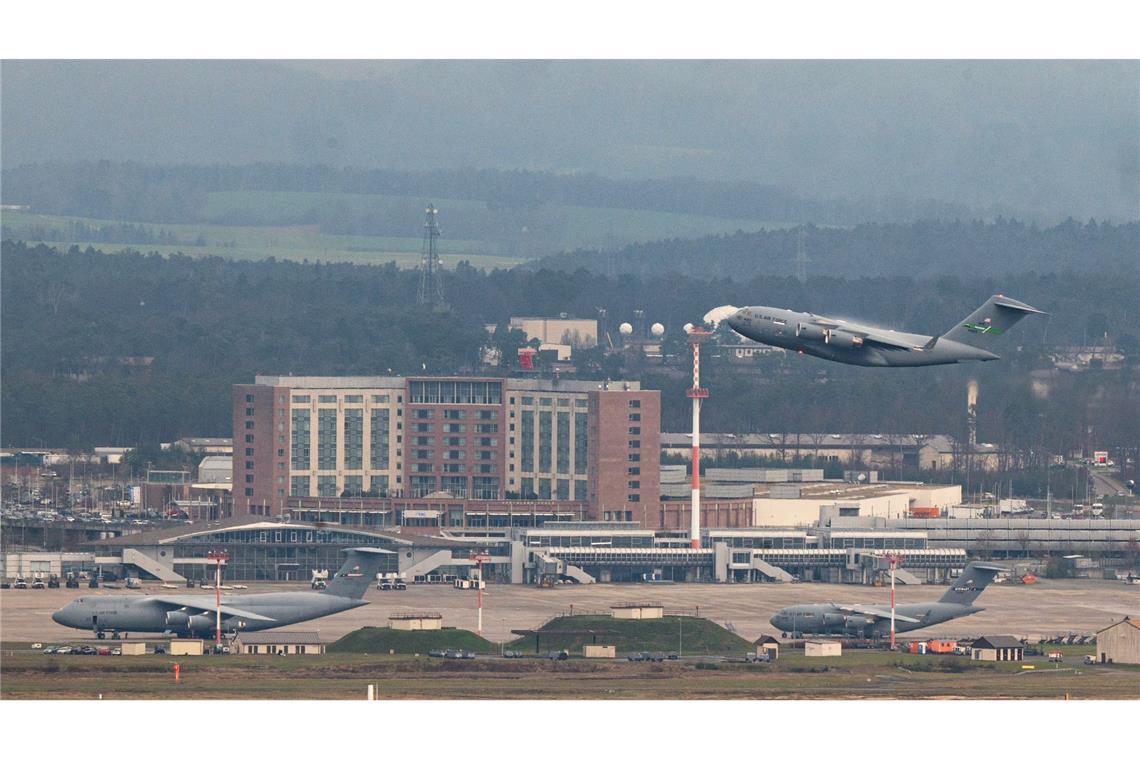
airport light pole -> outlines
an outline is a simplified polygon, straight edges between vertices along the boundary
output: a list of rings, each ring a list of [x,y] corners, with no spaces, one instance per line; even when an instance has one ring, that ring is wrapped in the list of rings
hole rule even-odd
[[[890,571],[890,646],[893,651],[896,645],[895,612],[895,569],[901,558],[897,553],[889,553],[885,556],[888,559]]]
[[[482,636],[483,587],[484,583],[483,578],[483,563],[488,562],[492,559],[490,555],[483,553],[476,553],[469,557],[476,562],[478,576],[477,585],[477,635]]]
[[[215,583],[216,601],[216,629],[215,644],[219,649],[221,645],[221,602],[220,598],[222,570],[222,564],[228,561],[229,557],[228,553],[224,551],[210,551],[207,556],[216,563]]]

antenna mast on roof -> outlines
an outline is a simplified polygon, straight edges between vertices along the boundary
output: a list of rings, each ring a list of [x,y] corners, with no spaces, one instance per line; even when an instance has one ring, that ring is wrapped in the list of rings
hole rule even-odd
[[[436,220],[438,210],[430,203],[425,212],[424,238],[417,303],[421,305],[427,305],[438,310],[446,310],[447,306],[443,294],[442,275],[441,266],[436,248],[436,240],[440,235]]]

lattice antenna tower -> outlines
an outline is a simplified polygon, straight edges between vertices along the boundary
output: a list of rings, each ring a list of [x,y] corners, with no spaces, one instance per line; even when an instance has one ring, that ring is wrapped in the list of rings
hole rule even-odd
[[[796,279],[802,284],[807,283],[807,266],[809,260],[806,254],[806,228],[800,227],[797,237],[796,252],[794,260],[795,272]]]
[[[437,309],[446,309],[447,305],[444,299],[441,267],[436,246],[436,242],[440,235],[436,218],[439,210],[430,203],[425,212],[424,236],[417,303],[421,305],[427,305]]]

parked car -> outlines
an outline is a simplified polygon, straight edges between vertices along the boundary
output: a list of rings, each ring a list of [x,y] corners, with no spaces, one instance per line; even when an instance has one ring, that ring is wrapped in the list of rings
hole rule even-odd
[[[569,656],[568,650],[556,650],[548,653],[548,659],[552,660],[559,661],[567,660]]]
[[[431,649],[428,653],[428,657],[438,657],[440,658],[445,657],[445,651],[438,649]]]
[[[1083,664],[1089,665],[1096,664],[1097,662],[1095,655],[1085,655],[1083,658]]]
[[[504,650],[503,655],[506,658],[522,658],[523,654],[520,652],[515,650]]]

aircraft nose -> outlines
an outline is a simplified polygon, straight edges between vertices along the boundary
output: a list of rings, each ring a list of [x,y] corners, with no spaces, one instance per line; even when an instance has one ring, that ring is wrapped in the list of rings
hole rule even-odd
[[[731,328],[737,329],[745,323],[745,318],[750,317],[749,308],[745,307],[737,310],[725,318]]]
[[[779,615],[777,614],[771,617],[769,621],[773,627],[779,627],[778,621]]]
[[[65,613],[67,606],[58,610],[51,615],[51,619],[57,624],[66,625],[65,620]]]

